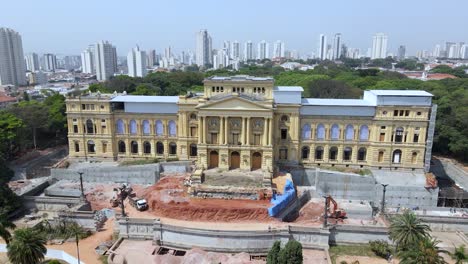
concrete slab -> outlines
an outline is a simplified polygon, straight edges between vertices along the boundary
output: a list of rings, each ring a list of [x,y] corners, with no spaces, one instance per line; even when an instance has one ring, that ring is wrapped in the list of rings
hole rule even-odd
[[[371,169],[372,172],[376,180],[379,184],[389,184],[395,186],[413,186],[424,187],[426,184],[426,178],[423,172],[403,171],[397,171],[381,170]]]

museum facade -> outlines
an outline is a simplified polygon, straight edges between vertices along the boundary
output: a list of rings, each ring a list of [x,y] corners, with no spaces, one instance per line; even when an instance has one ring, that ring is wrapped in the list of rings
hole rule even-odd
[[[91,160],[96,159],[108,159],[112,160],[158,158],[168,160],[195,160],[198,167],[205,169],[210,168],[252,170],[264,169],[271,172],[275,164],[294,164],[357,167],[363,168],[422,169],[427,165],[430,154],[435,121],[435,108],[432,103],[432,95],[424,91],[404,90],[365,90],[362,99],[326,99],[302,98],[303,87],[293,86],[275,86],[273,78],[238,75],[230,77],[211,77],[204,80],[204,92],[178,96],[139,96],[123,94],[106,94],[94,93],[78,97],[67,98],[66,103],[68,125],[69,157]]]

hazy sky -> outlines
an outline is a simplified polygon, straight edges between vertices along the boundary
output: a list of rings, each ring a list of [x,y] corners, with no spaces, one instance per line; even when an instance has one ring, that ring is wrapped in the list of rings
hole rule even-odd
[[[78,54],[91,43],[101,40],[108,40],[117,46],[119,56],[123,56],[137,43],[144,49],[155,48],[159,54],[170,44],[175,52],[195,48],[195,33],[201,29],[206,28],[212,37],[214,49],[220,46],[224,40],[252,41],[257,42],[264,39],[270,42],[280,39],[286,43],[286,49],[297,49],[302,55],[316,50],[319,33],[326,33],[330,40],[335,32],[342,33],[344,42],[350,47],[366,49],[371,46],[373,34],[379,32],[387,33],[389,37],[389,52],[395,52],[398,46],[404,44],[411,55],[418,50],[427,49],[432,50],[434,45],[446,41],[468,41],[468,0],[335,0],[331,1],[299,0],[189,0],[151,1],[135,0],[131,1],[113,0],[61,0],[0,0],[0,27],[8,27],[17,31],[22,35],[25,52],[69,54]]]

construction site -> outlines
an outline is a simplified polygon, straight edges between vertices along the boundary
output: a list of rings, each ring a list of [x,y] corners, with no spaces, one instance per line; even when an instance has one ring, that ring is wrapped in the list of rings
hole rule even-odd
[[[454,234],[448,241],[458,241],[465,245],[468,231],[468,211],[463,197],[456,207],[444,197],[447,207],[441,206],[441,192],[438,185],[424,174],[408,171],[393,172],[376,170],[361,174],[354,171],[325,168],[293,166],[277,168],[270,186],[264,186],[262,173],[235,171],[206,171],[198,179],[195,165],[190,162],[171,162],[142,165],[124,165],[113,162],[90,162],[69,160],[65,158],[50,167],[50,176],[15,179],[9,186],[24,199],[25,216],[19,217],[16,222],[18,226],[32,226],[43,219],[53,220],[63,218],[71,219],[95,233],[83,241],[91,251],[82,261],[86,263],[100,263],[97,259],[104,257],[111,263],[201,263],[199,259],[224,263],[265,263],[267,253],[273,242],[279,240],[284,244],[291,239],[299,240],[303,246],[305,263],[331,263],[328,249],[330,245],[360,244],[379,239],[388,240],[387,232],[388,222],[381,212],[385,210],[387,215],[397,214],[405,209],[412,209],[436,231]],[[52,247],[66,251],[73,257],[73,249],[67,241]]]

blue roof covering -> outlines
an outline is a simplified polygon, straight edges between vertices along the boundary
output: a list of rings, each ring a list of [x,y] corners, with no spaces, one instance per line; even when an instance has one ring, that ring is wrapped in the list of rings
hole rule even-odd
[[[179,96],[153,96],[133,95],[120,95],[115,97],[110,101],[113,102],[119,102],[138,103],[177,103],[179,99]]]

